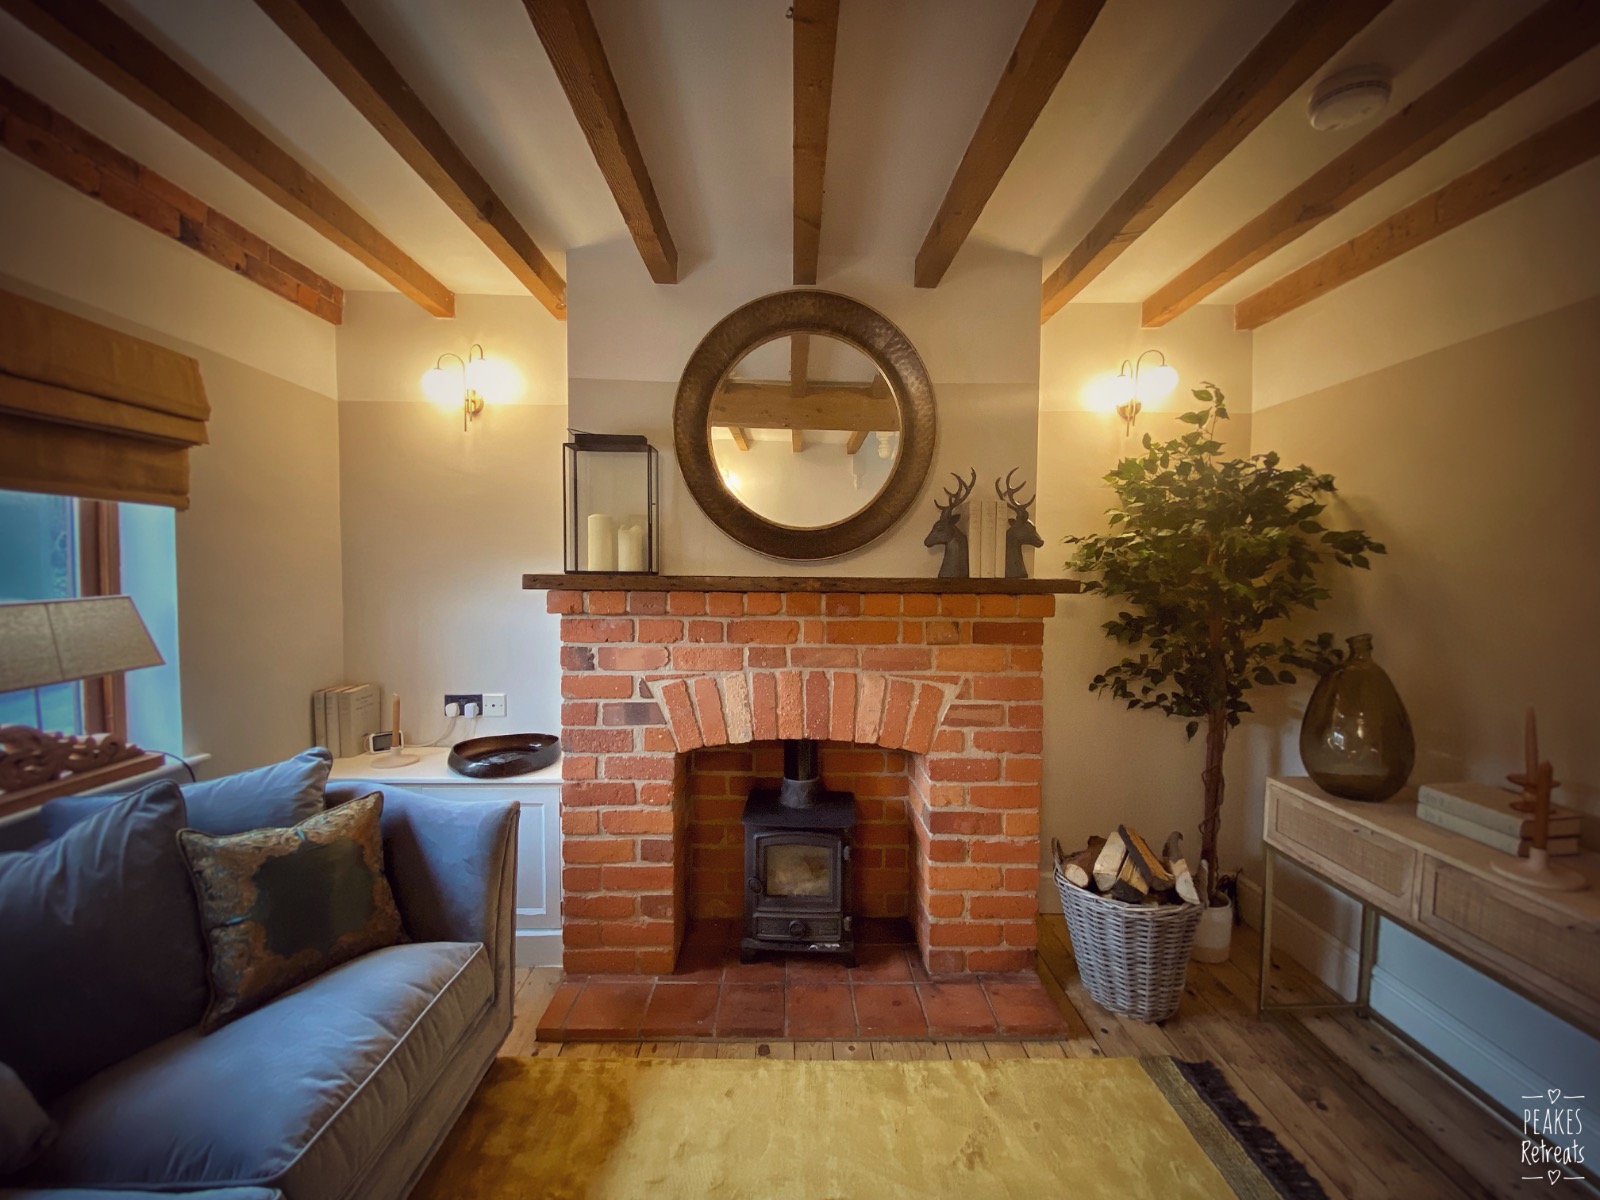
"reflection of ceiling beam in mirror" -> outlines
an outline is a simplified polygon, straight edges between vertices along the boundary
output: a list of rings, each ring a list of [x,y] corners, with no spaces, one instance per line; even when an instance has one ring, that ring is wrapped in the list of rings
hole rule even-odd
[[[747,453],[750,449],[750,440],[748,432],[740,426],[731,426],[730,431],[732,439],[739,450]]]
[[[792,396],[799,397],[804,396],[807,390],[810,341],[810,334],[797,333],[790,336],[790,392]]]
[[[890,395],[887,382],[879,372],[874,376],[869,387],[869,393],[872,397],[880,399],[887,399]]]
[[[915,260],[914,283],[919,288],[938,286],[1097,17],[1105,0],[1036,0]]]
[[[850,437],[845,446],[845,454],[854,456],[860,449],[871,431],[867,430],[856,430]]]
[[[809,285],[816,284],[824,190],[825,168],[840,0],[796,0],[790,10],[793,21],[793,283]]]
[[[804,449],[804,434],[800,429],[794,429],[791,434],[791,443],[793,453],[801,453]]]
[[[802,397],[791,396],[787,384],[733,384],[726,384],[712,399],[708,423],[715,426],[770,429],[867,431],[900,429],[899,413],[892,399],[874,397],[865,388],[818,387]]]

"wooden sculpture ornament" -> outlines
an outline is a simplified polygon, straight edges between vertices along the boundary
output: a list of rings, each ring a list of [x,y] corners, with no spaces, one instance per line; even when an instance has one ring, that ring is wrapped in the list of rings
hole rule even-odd
[[[1508,863],[1494,862],[1492,869],[1510,879],[1539,890],[1577,891],[1588,888],[1588,880],[1578,871],[1552,864],[1548,851],[1551,793],[1557,785],[1551,762],[1539,760],[1535,712],[1529,708],[1525,725],[1525,767],[1521,773],[1508,775],[1507,780],[1523,788],[1523,798],[1513,806],[1533,814],[1533,826],[1530,849],[1526,859],[1517,858]]]

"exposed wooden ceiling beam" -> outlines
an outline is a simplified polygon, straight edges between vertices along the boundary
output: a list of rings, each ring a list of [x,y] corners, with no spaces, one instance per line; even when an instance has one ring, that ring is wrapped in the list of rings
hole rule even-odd
[[[557,319],[566,318],[565,281],[475,167],[340,0],[257,0],[258,4],[488,248]]]
[[[1421,159],[1444,142],[1600,42],[1600,5],[1590,0],[1550,0],[1438,84],[1382,124],[1147,298],[1143,304],[1143,326],[1160,327],[1363,195]]]
[[[342,289],[181,188],[95,136],[7,79],[0,78],[0,117],[5,127],[4,146],[23,160],[72,187],[336,326],[342,322]]]
[[[797,333],[790,335],[790,395],[797,397],[804,396],[808,389],[810,334]]]
[[[1355,34],[1389,4],[1391,0],[1298,0],[1123,192],[1043,283],[1041,321],[1047,320],[1074,297],[1193,188]]]
[[[664,285],[678,282],[677,253],[586,0],[524,0],[525,6],[653,281]]]
[[[739,450],[746,453],[750,450],[750,438],[747,430],[738,426],[730,426],[730,432],[732,439]]]
[[[453,293],[404,253],[314,175],[156,45],[97,0],[0,0],[0,7],[97,77],[202,149],[436,316],[454,315]]]
[[[804,433],[799,429],[794,429],[791,433],[791,442],[792,452],[798,454],[804,450]]]
[[[845,453],[851,456],[855,455],[861,448],[870,432],[869,430],[858,430],[852,433],[845,446]]]
[[[804,285],[816,284],[823,203],[827,142],[839,14],[839,0],[794,0],[791,10],[793,26],[793,283]]]
[[[939,284],[1026,137],[1103,6],[1104,0],[1037,0],[915,259],[914,283],[919,287],[935,287]]]
[[[711,425],[745,428],[807,430],[895,430],[899,428],[898,410],[892,400],[873,398],[867,389],[835,385],[817,387],[802,397],[794,397],[785,383],[726,383],[712,398],[708,420]]]
[[[1239,302],[1235,307],[1235,327],[1242,330],[1254,329],[1568,171],[1600,153],[1600,106],[1599,102],[1574,113],[1469,172],[1324,255]]]

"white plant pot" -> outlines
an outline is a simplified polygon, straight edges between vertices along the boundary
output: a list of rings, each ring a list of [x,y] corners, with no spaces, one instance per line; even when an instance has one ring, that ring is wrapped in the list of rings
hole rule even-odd
[[[1225,902],[1220,906],[1206,908],[1201,914],[1191,955],[1192,960],[1206,963],[1223,963],[1229,960],[1234,916],[1232,902]]]

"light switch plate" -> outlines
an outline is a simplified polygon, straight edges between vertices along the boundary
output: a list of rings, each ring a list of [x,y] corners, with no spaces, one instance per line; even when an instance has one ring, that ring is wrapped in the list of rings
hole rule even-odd
[[[506,693],[484,693],[482,714],[487,717],[505,717],[507,712],[506,701]]]

